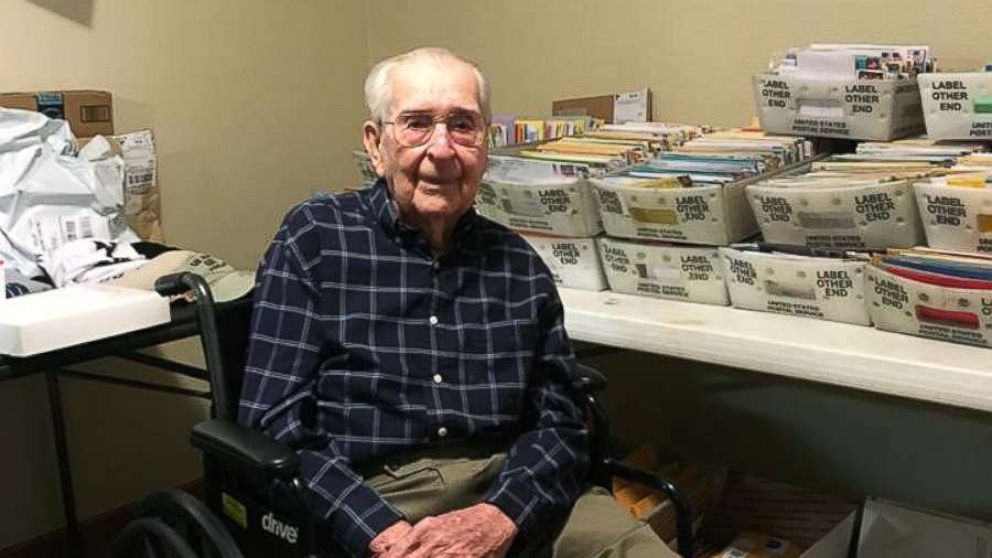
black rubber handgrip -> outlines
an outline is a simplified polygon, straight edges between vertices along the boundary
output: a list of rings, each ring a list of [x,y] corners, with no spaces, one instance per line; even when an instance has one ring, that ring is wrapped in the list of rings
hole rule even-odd
[[[180,272],[162,276],[155,281],[154,288],[156,292],[162,296],[173,296],[182,294],[190,290],[189,284],[185,281],[185,277],[190,272]]]

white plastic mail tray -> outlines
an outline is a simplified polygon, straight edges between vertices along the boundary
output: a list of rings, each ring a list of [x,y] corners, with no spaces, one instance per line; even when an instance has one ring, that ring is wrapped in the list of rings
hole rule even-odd
[[[860,186],[807,188],[767,186],[759,183],[747,186],[747,196],[765,239],[768,243],[825,248],[854,249],[883,249],[891,247],[912,247],[920,244],[924,238],[910,180]]]
[[[877,329],[965,344],[992,347],[992,291],[948,287],[920,282],[893,274],[872,265],[866,265],[868,308],[872,321]]]
[[[985,253],[992,253],[992,189],[983,189],[943,185],[930,182],[918,182],[914,185],[920,216],[926,233],[927,245],[934,248]]]
[[[151,291],[104,285],[81,285],[52,290],[0,301],[0,354],[22,357],[59,349],[154,326],[171,320],[168,300]]]
[[[827,137],[857,140],[875,140],[884,141],[921,133],[925,127],[919,89],[915,80],[810,80],[793,76],[762,73],[754,75],[753,86],[756,110],[763,130],[767,132],[810,137]]]
[[[537,252],[548,267],[556,284],[561,287],[595,291],[605,290],[607,286],[597,249],[595,238],[580,238],[558,237],[529,234],[523,236]]]
[[[919,83],[928,137],[937,140],[992,140],[992,72],[974,72],[970,73],[938,73],[920,74],[917,79]]]
[[[870,325],[865,303],[864,261],[755,252],[722,247],[720,251],[732,305],[736,308],[755,310],[864,325]]]
[[[611,290],[617,292],[717,305],[728,305],[729,301],[717,250],[713,247],[679,246],[604,238],[599,239],[603,265]]]
[[[757,232],[758,227],[744,194],[747,180],[724,185],[695,186],[684,188],[642,188],[626,185],[609,177],[590,179],[597,193],[603,225],[608,235],[614,237],[669,241],[708,245],[723,245],[740,240]]]

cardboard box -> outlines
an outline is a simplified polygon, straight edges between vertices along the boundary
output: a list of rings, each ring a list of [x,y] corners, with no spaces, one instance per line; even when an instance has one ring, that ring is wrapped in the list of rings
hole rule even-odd
[[[911,184],[909,180],[859,186],[791,188],[754,184],[747,187],[747,197],[765,239],[768,243],[826,248],[859,249],[883,249],[891,247],[911,247],[921,243],[924,237]]]
[[[914,184],[917,205],[926,235],[927,245],[934,248],[985,253],[992,253],[992,189],[967,188],[937,184],[924,181]]]
[[[729,301],[717,250],[712,247],[679,246],[623,240],[603,237],[599,241],[603,266],[611,291],[717,305],[728,305]]]
[[[919,85],[927,133],[932,140],[992,140],[992,73],[984,72],[973,73],[933,73],[921,74],[917,77]]]
[[[756,110],[763,130],[767,132],[802,136],[884,141],[922,133],[925,128],[919,90],[915,80],[858,80],[850,81],[801,79],[795,76],[761,73],[753,76],[753,87]]]
[[[595,291],[606,290],[607,284],[594,238],[573,238],[528,234],[522,236],[531,244],[551,271],[556,284],[561,287]]]
[[[720,505],[709,518],[703,517],[701,532],[703,556],[712,556],[704,551],[708,548],[718,551],[742,533],[757,533],[786,540],[805,549],[799,558],[847,558],[858,506],[845,498],[813,492],[805,489],[737,473],[730,472]]]
[[[857,556],[876,558],[963,558],[988,557],[992,546],[992,524],[878,499],[873,497],[866,501],[860,533]]]
[[[641,90],[588,97],[559,100],[552,101],[552,116],[589,116],[603,120],[608,123],[639,122],[652,120],[652,95],[650,89]]]
[[[603,177],[590,180],[596,192],[603,227],[610,237],[671,241],[707,245],[724,245],[741,240],[756,233],[759,229],[745,196],[746,181],[723,185],[696,186],[684,188],[665,188],[653,189],[624,186]]]
[[[41,112],[50,118],[67,120],[75,137],[82,138],[101,135],[114,135],[112,97],[110,92],[90,90],[72,90],[44,92],[0,94],[0,106],[8,108],[16,108]]]
[[[479,187],[476,197],[476,210],[485,217],[519,231],[543,233],[566,237],[591,237],[603,231],[593,191],[588,179],[591,172],[585,165],[547,161],[529,160],[512,157],[491,156],[489,168]]]
[[[913,335],[951,342],[989,347],[992,343],[992,291],[954,288],[928,284],[897,276],[875,266],[868,265],[865,272],[867,277],[866,294],[870,316],[877,329]]]
[[[787,255],[740,250],[723,247],[719,249],[731,303],[736,308],[769,312],[865,325],[870,325],[865,303],[865,289],[864,270],[866,262],[841,259]]]

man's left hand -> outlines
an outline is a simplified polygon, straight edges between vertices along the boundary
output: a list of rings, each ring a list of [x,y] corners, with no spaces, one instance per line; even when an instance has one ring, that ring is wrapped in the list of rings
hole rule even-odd
[[[517,533],[517,526],[498,508],[486,502],[466,508],[457,510],[438,516],[425,518],[416,524],[412,530],[389,548],[382,558],[395,558],[406,557],[413,558],[456,557],[501,558],[505,555]]]

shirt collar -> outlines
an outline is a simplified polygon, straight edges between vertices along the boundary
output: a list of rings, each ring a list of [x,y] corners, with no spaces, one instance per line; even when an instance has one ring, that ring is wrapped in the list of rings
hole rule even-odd
[[[400,220],[399,215],[392,201],[391,193],[385,179],[380,177],[373,186],[370,201],[372,215],[387,234],[402,244],[410,243],[423,244],[426,250],[426,240],[419,232]],[[455,227],[451,251],[458,249],[470,239],[476,230],[477,214],[473,206],[461,216]]]

